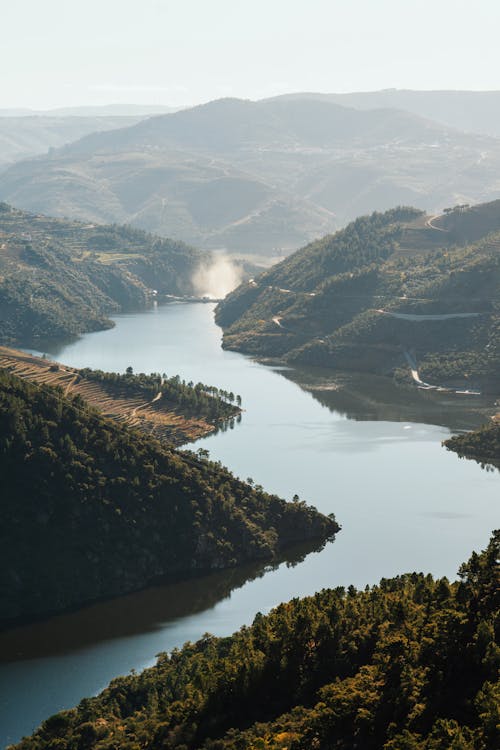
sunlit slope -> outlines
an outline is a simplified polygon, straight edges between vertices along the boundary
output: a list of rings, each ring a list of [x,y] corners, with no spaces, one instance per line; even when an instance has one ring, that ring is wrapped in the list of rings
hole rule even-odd
[[[441,217],[427,217],[413,209],[398,209],[357,219],[344,230],[312,243],[249,283],[242,285],[225,299],[217,308],[217,321],[224,327],[224,346],[261,356],[283,358],[291,362],[337,368],[389,373],[401,365],[407,367],[407,354],[418,360],[426,379],[477,383],[486,388],[498,388],[500,369],[500,232],[494,230],[500,218],[500,201],[486,206],[456,209]],[[475,240],[472,244],[467,238],[473,231]]]
[[[144,308],[152,289],[175,295],[193,292],[192,278],[200,263],[201,254],[180,242],[159,238],[125,226],[103,226],[52,218],[15,209],[5,204],[0,205],[0,342],[36,345],[44,339],[70,336],[111,326],[108,316],[119,311]]]
[[[500,536],[496,531],[484,553],[475,554],[459,570],[460,581],[451,582],[418,572],[403,574],[360,592],[351,586],[323,590],[313,596],[281,604],[265,616],[257,612],[253,623],[228,638],[205,637],[169,654],[159,654],[157,664],[141,673],[117,678],[98,696],[81,701],[80,706],[48,718],[34,735],[15,746],[20,750],[66,749],[83,746],[103,750],[114,747],[131,750],[138,747],[192,750],[397,750],[492,750],[499,746],[498,708],[500,696],[498,678],[498,564]]]
[[[18,163],[3,173],[0,197],[26,209],[95,222],[122,222],[202,246],[271,255],[286,253],[368,211],[383,210],[402,202],[421,207],[485,200],[497,194],[499,188],[500,140],[463,133],[396,109],[355,110],[331,102],[306,99],[251,102],[237,99],[224,99],[172,114],[154,117],[127,128],[88,136],[45,157]]]
[[[149,435],[170,446],[177,446],[196,440],[225,425],[225,420],[234,419],[241,410],[227,398],[213,392],[215,388],[201,384],[185,384],[178,376],[156,373],[122,374],[75,368],[10,348],[0,346],[0,368],[36,384],[60,387],[65,396],[79,396],[88,404],[109,418]]]

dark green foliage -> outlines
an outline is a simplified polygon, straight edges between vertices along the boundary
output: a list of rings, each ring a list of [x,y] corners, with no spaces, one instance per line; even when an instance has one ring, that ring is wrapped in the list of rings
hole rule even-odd
[[[451,228],[445,231],[430,228],[415,209],[397,209],[358,219],[343,230],[307,246],[260,276],[251,284],[243,284],[218,305],[216,321],[224,327],[224,346],[256,355],[279,358],[295,363],[385,374],[405,365],[404,352],[413,349],[425,380],[439,385],[470,384],[485,391],[498,391],[500,380],[500,233],[488,234],[493,223],[484,219],[484,232],[480,234],[481,211],[474,209],[476,242],[460,245]],[[409,320],[397,316],[444,316],[475,313],[477,317],[433,319],[425,318]],[[500,203],[487,204],[500,222]]]
[[[500,651],[498,647],[500,600],[499,572],[500,532],[495,532],[486,551],[475,555],[459,570],[459,583],[415,573],[382,580],[379,585],[359,592],[354,587],[325,590],[311,597],[281,604],[266,617],[258,613],[252,625],[227,638],[206,637],[170,654],[160,655],[156,666],[139,674],[115,679],[98,697],[82,701],[78,707],[47,720],[33,736],[16,746],[23,750],[99,748],[186,750],[348,750],[493,750],[499,746],[500,692],[498,678]]]
[[[197,251],[177,241],[157,238],[139,230],[123,226],[97,226],[45,217],[17,210],[3,204],[0,217],[0,342],[36,346],[42,344],[44,339],[67,338],[88,331],[98,330],[112,326],[109,316],[124,310],[144,308],[150,298],[150,289],[174,295],[193,293],[191,278],[202,257]]]
[[[86,368],[79,371],[83,377],[100,383],[111,392],[120,394],[139,395],[152,399],[161,391],[162,395],[160,401],[164,401],[181,408],[183,413],[212,421],[216,421],[234,416],[239,413],[239,408],[232,404],[236,401],[241,406],[241,398],[231,392],[201,383],[187,383],[177,375],[168,378],[165,374],[153,373],[147,375],[143,373],[133,375],[132,368],[127,368],[126,374],[112,373]]]
[[[271,559],[280,548],[297,540],[329,538],[338,528],[335,521],[302,504],[286,502],[234,478],[226,468],[189,453],[168,449],[138,432],[122,427],[100,416],[79,397],[65,399],[59,389],[41,388],[0,370],[0,621],[43,614],[143,587],[159,576],[191,574],[196,571],[227,567],[251,560]]]
[[[483,426],[477,430],[450,438],[443,442],[447,449],[455,452],[461,457],[466,457],[475,459],[481,463],[495,465],[500,469],[500,421],[497,421]]]

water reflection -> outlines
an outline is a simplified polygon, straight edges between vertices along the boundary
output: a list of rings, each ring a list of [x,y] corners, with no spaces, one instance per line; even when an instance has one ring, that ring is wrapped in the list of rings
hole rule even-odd
[[[159,584],[142,591],[85,607],[74,612],[55,616],[44,621],[17,627],[0,633],[0,662],[6,663],[43,657],[59,655],[106,641],[161,630],[169,622],[213,608],[217,603],[230,596],[231,592],[279,567],[283,563],[290,568],[302,562],[309,553],[322,551],[325,543],[311,542],[291,546],[271,563],[255,563],[228,570],[220,571],[182,581]]]
[[[279,368],[278,372],[307,391],[322,405],[330,410],[351,420],[362,421],[417,422],[447,427],[455,432],[473,429],[487,421],[495,408],[494,398],[485,396],[469,396],[443,392],[422,390],[411,386],[399,386],[389,377],[367,375],[356,373],[338,373],[318,368],[303,368],[297,369]]]
[[[484,549],[492,529],[498,526],[499,473],[483,472],[473,462],[460,460],[440,446],[452,431],[478,426],[494,409],[486,400],[396,388],[389,379],[283,369],[267,368],[237,353],[221,350],[221,330],[214,324],[210,305],[168,305],[139,315],[119,316],[116,328],[86,336],[57,353],[64,363],[123,372],[130,364],[136,371],[177,373],[186,380],[200,380],[242,394],[244,413],[241,424],[198,441],[191,449],[204,448],[241,478],[251,476],[269,491],[290,499],[296,493],[326,513],[334,512],[343,528],[336,541],[289,570],[285,564],[263,575],[267,568],[240,569],[144,592],[63,617],[59,631],[54,622],[36,625],[22,635],[0,636],[4,656],[10,652],[17,661],[3,662],[0,671],[0,744],[18,739],[54,711],[68,707],[105,686],[112,677],[153,663],[155,654],[199,637],[207,631],[223,636],[252,621],[256,611],[266,612],[281,601],[310,594],[324,587],[353,584],[360,587],[405,571],[419,570],[452,577],[474,549]],[[28,656],[47,653],[43,659]],[[81,616],[80,624],[70,618]]]

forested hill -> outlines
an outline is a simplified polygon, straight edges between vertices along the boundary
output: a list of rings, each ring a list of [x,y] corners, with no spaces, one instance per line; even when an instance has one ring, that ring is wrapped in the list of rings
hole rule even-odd
[[[38,346],[43,338],[66,337],[111,326],[108,315],[127,309],[144,307],[152,288],[162,292],[177,295],[194,293],[191,280],[203,257],[199,252],[180,242],[158,238],[127,226],[86,224],[27,213],[0,203],[0,343],[15,343]]]
[[[483,426],[477,430],[460,435],[453,436],[444,442],[448,449],[454,451],[461,457],[465,457],[474,459],[482,464],[495,466],[500,470],[500,418],[498,418],[491,423]]]
[[[157,665],[137,675],[117,678],[97,697],[83,700],[78,707],[47,719],[33,736],[16,746],[20,750],[69,750],[74,748],[131,750],[161,748],[168,750],[383,750],[493,750],[500,746],[498,660],[500,596],[498,561],[500,554],[500,532],[495,532],[485,552],[473,555],[459,570],[460,580],[453,583],[420,573],[401,575],[364,590],[338,588],[280,605],[267,616],[257,614],[251,627],[244,627],[230,638],[207,637],[158,658]]]
[[[338,529],[336,522],[301,502],[291,503],[235,479],[224,467],[189,454],[168,449],[144,435],[103,418],[79,397],[64,398],[62,390],[32,385],[0,369],[0,625],[16,618],[39,616],[143,587],[161,576],[188,575],[198,571],[229,567],[248,561],[270,559],[287,544],[308,539],[326,540]]]
[[[224,347],[260,356],[278,358],[293,362],[350,370],[389,373],[402,366],[408,368],[406,355],[410,353],[427,382],[496,391],[500,386],[500,201],[481,206],[449,208],[442,217],[428,217],[415,209],[400,208],[358,219],[339,232],[312,243],[230,294],[217,308],[216,320],[224,329]]]

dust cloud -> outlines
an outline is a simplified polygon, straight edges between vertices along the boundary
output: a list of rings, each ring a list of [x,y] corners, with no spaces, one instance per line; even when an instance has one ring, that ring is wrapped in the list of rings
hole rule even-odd
[[[203,263],[194,274],[192,280],[193,285],[196,295],[213,299],[222,299],[242,282],[243,274],[241,267],[234,263],[231,259],[224,255],[217,255],[212,257],[209,263]]]

